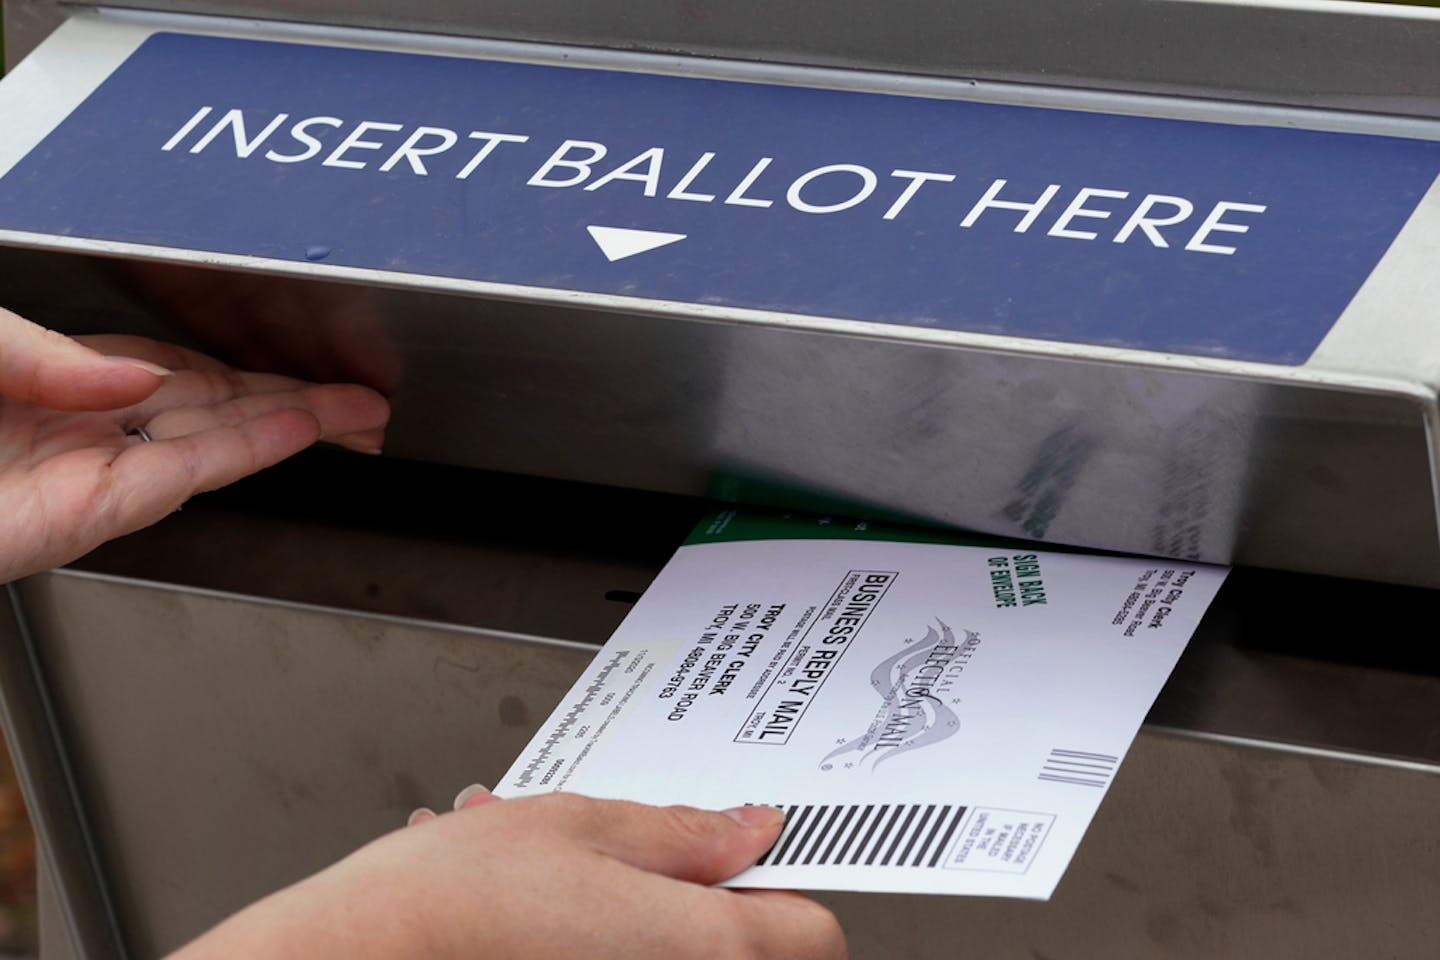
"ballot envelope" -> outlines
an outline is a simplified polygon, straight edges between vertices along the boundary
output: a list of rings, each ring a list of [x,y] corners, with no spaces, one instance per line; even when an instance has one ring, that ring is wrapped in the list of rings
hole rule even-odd
[[[373,385],[394,400],[383,458],[322,450],[192,504],[154,528],[10,587],[0,674],[6,731],[38,826],[46,957],[152,956],[402,821],[409,809],[506,770],[702,514],[726,503],[868,519],[1040,543],[1232,567],[1049,903],[827,893],[860,956],[1428,956],[1437,938],[1435,844],[1413,832],[1440,798],[1440,663],[1416,628],[1440,613],[1440,270],[1440,9],[1408,4],[1210,0],[716,4],[697,2],[418,4],[134,0],[121,7],[3,0],[7,74],[0,83],[0,304],[67,333],[122,333],[179,342],[245,368]]]

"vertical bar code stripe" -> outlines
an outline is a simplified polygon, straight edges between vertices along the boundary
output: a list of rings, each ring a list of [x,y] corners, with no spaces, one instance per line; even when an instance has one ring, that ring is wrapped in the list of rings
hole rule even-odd
[[[889,805],[881,805],[875,817],[869,825],[860,843],[856,848],[852,858],[849,862],[852,866],[857,863],[870,841],[877,828],[885,818],[890,808]]]
[[[781,834],[771,848],[769,852],[760,862],[766,864],[773,864],[776,857],[792,835],[795,829],[795,820],[796,806],[789,806],[784,808],[784,823]]]
[[[1105,754],[1086,752],[1057,749],[1052,749],[1050,752],[1052,756],[1063,757],[1069,757],[1105,761],[1113,764],[1118,762],[1118,756]]]
[[[874,810],[874,804],[867,804],[856,823],[852,832],[836,855],[835,863],[843,863],[845,857],[856,840],[865,828],[867,820]]]
[[[795,856],[797,862],[803,865],[808,865],[816,862],[817,854],[825,845],[826,840],[832,835],[832,829],[835,823],[845,808],[844,806],[837,806],[833,808],[825,808],[831,811],[817,831],[813,844],[807,849],[802,851],[797,849]]]
[[[935,810],[935,805],[932,804],[925,808],[924,813],[916,823],[914,829],[910,832],[908,841],[899,856],[899,864],[904,865],[924,832],[925,827]]]
[[[907,807],[903,805],[897,805],[894,813],[889,819],[877,838],[865,862],[867,866],[874,864],[887,839]]]
[[[807,867],[869,865],[929,869],[938,865],[967,811],[964,806],[932,804],[826,804],[794,805],[783,807],[787,821],[776,844],[759,861],[760,865]]]
[[[1073,777],[1066,777],[1049,774],[1042,774],[1038,779],[1047,781],[1067,783],[1097,787],[1103,787],[1105,784],[1103,780],[1085,779]]]
[[[1064,775],[1096,780],[1102,782],[1108,778],[1107,774],[1084,770],[1078,770],[1048,765],[1042,769],[1042,773],[1047,774],[1055,774]]]
[[[963,805],[957,807],[954,815],[934,851],[933,856],[928,866],[933,868],[937,866],[946,849],[952,837],[958,828],[965,815],[967,808]]]
[[[912,822],[920,809],[917,804],[909,807],[892,842],[881,861],[881,865],[890,865],[901,843],[908,837]]]
[[[917,851],[914,860],[911,865],[916,866],[923,865],[929,852],[945,823],[951,809],[950,805],[944,805],[939,809],[928,834]]]
[[[832,862],[830,858],[843,838],[847,835],[847,830],[850,823],[860,809],[859,805],[850,805],[845,808],[844,816],[824,852],[821,856],[819,862],[824,863]]]
[[[1098,787],[1106,786],[1118,767],[1119,757],[1114,755],[1052,748],[1037,778],[1043,781]]]
[[[794,825],[782,845],[769,860],[774,864],[781,864],[795,847],[795,843],[805,831],[805,826],[809,821],[809,816],[815,807],[808,805],[796,808],[795,817],[792,821]]]
[[[805,831],[793,848],[790,856],[786,863],[793,864],[797,862],[824,818],[825,812],[830,808],[826,806],[821,806],[816,808]]]

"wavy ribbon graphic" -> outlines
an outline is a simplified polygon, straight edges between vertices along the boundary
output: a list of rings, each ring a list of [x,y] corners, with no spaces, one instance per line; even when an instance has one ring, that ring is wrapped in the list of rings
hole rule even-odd
[[[936,647],[958,648],[952,628],[936,618],[937,627],[929,626],[923,638],[879,663],[870,673],[870,684],[881,698],[882,709],[865,733],[840,745],[821,761],[822,769],[829,769],[837,759],[858,753],[861,764],[869,760],[872,769],[890,759],[946,739],[958,732],[961,723],[956,713],[934,694],[934,679],[917,680],[916,672],[926,664],[936,662]],[[966,644],[978,639],[978,634],[966,629]]]

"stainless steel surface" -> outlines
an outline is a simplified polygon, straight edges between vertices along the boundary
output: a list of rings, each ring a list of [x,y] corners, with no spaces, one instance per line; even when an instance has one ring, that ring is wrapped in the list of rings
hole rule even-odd
[[[142,957],[173,947],[247,901],[317,868],[472,780],[496,778],[651,578],[701,507],[692,500],[539,481],[538,475],[721,498],[878,512],[1006,534],[1440,586],[1432,447],[1420,401],[1392,390],[1342,389],[1005,351],[982,354],[892,334],[865,336],[459,294],[146,262],[0,250],[5,303],[67,330],[114,329],[192,343],[247,366],[372,383],[396,395],[391,455],[532,474],[524,478],[323,454],[191,506],[153,530],[97,551],[82,566],[19,584],[16,618],[0,617],[0,697],[43,841],[47,958],[117,956],[117,935]],[[1440,953],[1440,847],[1427,826],[1440,799],[1440,661],[1410,624],[1434,622],[1440,593],[1244,570],[1236,573],[1155,706],[1059,894],[1049,903],[835,895],[858,957],[1019,958],[1294,956],[1427,958]],[[786,64],[892,72],[934,91],[957,77],[988,99],[1253,119],[1262,103],[1392,114],[1389,118],[1271,112],[1267,121],[1433,135],[1440,112],[1440,13],[1410,7],[1303,0],[1256,3],[1131,0],[863,4],[659,2],[374,3],[301,0],[246,4],[140,0],[139,8],[429,32],[740,60],[783,78]],[[12,64],[75,9],[47,0],[5,0],[6,42]],[[1423,324],[1432,302],[1421,280],[1361,292],[1365,309]],[[1220,105],[1116,99],[1145,92],[1221,99]],[[1430,247],[1414,243],[1396,271],[1434,260]]]
[[[374,0],[285,0],[239,3],[222,0],[131,0],[122,7],[348,25],[741,59],[1103,89],[1122,89],[1440,117],[1440,65],[1433,53],[1440,35],[1437,11],[1415,6],[1318,0],[1093,0],[1084,4],[1064,0],[897,0],[888,4],[797,2],[671,0],[507,0],[479,5],[456,0],[426,0],[399,6]],[[7,46],[13,63],[55,27],[64,5],[54,0],[6,0]]]
[[[46,669],[72,723],[68,740],[82,778],[132,952],[146,958],[173,949],[229,912],[343,855],[361,841],[401,825],[408,811],[421,804],[443,807],[448,796],[470,781],[496,779],[589,659],[588,649],[472,631],[449,630],[163,590],[140,591],[91,583],[93,603],[74,595],[48,602],[45,584],[26,584],[27,602],[85,633],[92,642],[51,644]]]
[[[41,640],[45,675],[66,722],[66,735],[133,952],[144,957],[176,945],[252,898],[320,867],[357,844],[397,826],[415,804],[440,804],[463,783],[496,778],[588,661],[590,647],[64,572],[23,583],[22,600]],[[1206,736],[1203,718],[1182,738],[1150,726],[1141,734],[1056,898],[1046,904],[946,898],[833,896],[860,958],[983,956],[989,958],[1364,956],[1426,957],[1440,940],[1433,904],[1440,893],[1440,846],[1425,825],[1440,797],[1440,752],[1431,723],[1440,677],[1375,669],[1364,684],[1305,687],[1315,663],[1240,657],[1187,657],[1160,701],[1219,703],[1230,697],[1288,707],[1249,715],[1252,739],[1265,741],[1264,717],[1295,730],[1322,713],[1333,714],[1412,756],[1400,763],[1340,747],[1330,757]],[[518,576],[485,587],[524,596],[528,580]],[[542,603],[516,600],[516,617],[539,616]],[[1197,651],[1224,639],[1201,635]],[[348,583],[359,571],[331,570]]]
[[[314,869],[399,822],[415,804],[441,804],[460,784],[499,776],[704,507],[695,501],[319,451],[228,490],[196,499],[156,527],[98,550],[77,570],[28,579],[16,588],[36,645],[36,669],[6,691],[7,705],[42,692],[54,704],[57,738],[97,845],[91,866],[104,878],[134,955],[146,957],[181,942],[243,903]],[[1355,956],[1358,942],[1374,944],[1377,956],[1422,957],[1435,935],[1431,906],[1440,888],[1434,839],[1415,830],[1440,798],[1440,657],[1407,639],[1408,623],[1432,621],[1440,596],[1428,591],[1237,570],[1165,689],[1057,898],[1047,905],[889,897],[837,897],[860,957],[951,957],[959,945],[984,957],[1249,956],[1257,943],[1280,955]],[[94,909],[95,892],[79,891],[73,909]],[[353,609],[317,609],[305,599]]]
[[[56,870],[43,855],[37,862],[36,877],[36,904],[39,951],[45,960],[87,960],[79,949],[69,927],[65,922],[67,907],[59,892],[60,882]]]
[[[47,902],[49,909],[45,924],[52,938],[73,947],[87,958],[125,957],[110,892],[97,864],[95,839],[76,780],[76,774],[59,728],[60,720],[48,685],[42,677],[32,632],[17,597],[15,585],[6,585],[0,603],[0,729],[16,770],[29,817],[36,836],[37,855],[54,884]]]
[[[72,331],[122,330],[199,344],[240,364],[316,378],[362,379],[393,389],[395,410],[386,450],[397,456],[688,495],[902,517],[990,533],[1140,552],[1440,587],[1440,546],[1423,409],[1409,398],[1080,360],[979,352],[897,340],[492,301],[358,285],[299,285],[246,275],[165,270],[166,281],[180,290],[210,289],[204,299],[162,298],[154,320],[133,306],[134,280],[117,290],[100,281],[128,276],[126,268],[10,250],[0,262],[19,277],[10,304],[36,319]],[[54,297],[82,265],[85,300]],[[298,320],[297,301],[325,306]]]
[[[398,456],[687,495],[903,517],[986,532],[1104,548],[1440,587],[1434,420],[1439,417],[1423,328],[1415,347],[1347,366],[1366,343],[1410,344],[1428,303],[1421,268],[1362,291],[1363,320],[1344,343],[1345,320],[1323,345],[1328,366],[1287,368],[1016,340],[973,342],[974,335],[711,308],[269,261],[242,271],[202,267],[220,255],[139,247],[107,261],[76,254],[115,246],[32,236],[51,252],[0,250],[8,304],[60,329],[146,333],[200,345],[240,365],[322,379],[361,380],[395,395],[388,450]],[[118,56],[156,24],[89,19],[66,28],[78,49]],[[1440,228],[1439,187],[1393,249],[1422,263]],[[1422,134],[1436,125],[1394,120],[1390,125]],[[205,28],[243,30],[234,21]],[[1153,102],[1131,108],[1165,113]]]
[[[1440,843],[1429,826],[1440,789],[1440,773],[1402,771],[1334,760],[1272,753],[1222,743],[1181,740],[1147,729],[1137,738],[1060,887],[1050,902],[850,895],[823,898],[846,920],[854,957],[1013,960],[1111,960],[1118,957],[1212,960],[1268,957],[1349,960],[1362,957],[1424,960],[1440,953]]]
[[[705,502],[612,489],[318,451],[222,492],[201,497],[156,527],[103,547],[78,565],[88,572],[201,589],[597,645],[605,640],[704,511]],[[1440,617],[1440,592],[1239,568],[1232,574],[1150,713],[1150,724],[1195,735],[1229,738],[1440,765],[1440,652],[1416,640],[1413,625]]]
[[[973,335],[693,306],[267,261],[238,272],[199,265],[223,257],[187,250],[125,249],[123,259],[96,261],[76,254],[111,247],[62,237],[29,238],[52,252],[0,251],[9,305],[62,329],[146,333],[198,344],[240,365],[322,379],[361,380],[395,395],[388,450],[398,456],[687,495],[905,517],[984,532],[1104,548],[1440,587],[1433,418],[1438,417],[1424,334],[1389,367],[1372,357],[1354,372],[1343,362],[1357,347],[1330,348],[1328,367],[1285,368],[1028,341],[973,342]],[[1425,316],[1425,286],[1413,269],[1359,298],[1367,324],[1349,339],[1402,345]],[[89,19],[66,28],[78,49],[118,55],[156,25]],[[1421,256],[1440,232],[1439,187],[1393,249]],[[1412,120],[1391,122],[1417,132],[1434,128]]]

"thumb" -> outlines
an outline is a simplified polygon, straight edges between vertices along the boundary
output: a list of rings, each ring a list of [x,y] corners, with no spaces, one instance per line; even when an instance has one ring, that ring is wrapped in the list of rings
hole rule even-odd
[[[586,839],[600,851],[643,870],[707,886],[729,879],[755,863],[778,839],[783,825],[783,812],[768,806],[746,806],[717,813],[684,806],[654,807],[619,801],[590,801],[604,804],[604,813],[591,821],[596,826]]]
[[[116,409],[140,402],[157,390],[169,372],[152,364],[126,358],[104,356],[67,337],[34,324],[7,310],[0,309],[0,395],[25,402],[60,410],[103,410]]]

